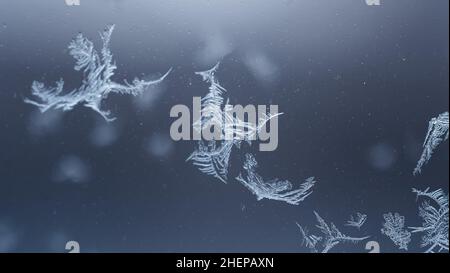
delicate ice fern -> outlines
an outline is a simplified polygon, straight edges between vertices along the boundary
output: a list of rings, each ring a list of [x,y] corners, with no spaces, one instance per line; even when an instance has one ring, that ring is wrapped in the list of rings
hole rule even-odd
[[[209,70],[201,72],[194,73],[201,76],[204,81],[210,84],[209,91],[207,95],[202,98],[201,113],[201,119],[194,123],[194,129],[199,131],[203,129],[212,124],[222,127],[223,121],[223,114],[222,109],[224,101],[223,95],[226,91],[226,89],[222,87],[215,76],[215,74],[219,67],[220,63],[217,63],[214,67]]]
[[[225,141],[221,142],[220,146],[216,146],[218,142],[212,141],[207,142],[203,141],[199,141],[198,149],[189,156],[187,160],[192,160],[194,165],[197,166],[200,171],[208,175],[211,175],[225,183],[226,183],[229,163],[229,159],[233,145],[233,141]]]
[[[393,214],[390,212],[383,215],[385,222],[382,229],[381,228],[381,233],[389,237],[394,243],[396,245],[401,249],[408,250],[408,245],[411,241],[411,233],[405,229],[405,217],[400,215],[397,213]]]
[[[302,236],[302,244],[306,246],[311,252],[317,252],[316,246],[323,238],[320,236],[313,235],[309,235],[308,231],[307,229],[302,227],[301,225],[296,222],[296,224],[299,228]]]
[[[423,145],[423,151],[421,156],[413,173],[415,175],[420,174],[424,165],[431,159],[433,152],[441,142],[447,140],[449,136],[449,112],[445,112],[436,117],[431,119],[429,122],[428,132],[427,133]]]
[[[72,55],[76,61],[74,69],[77,71],[83,71],[84,78],[81,86],[75,90],[64,92],[64,82],[62,79],[56,82],[56,87],[47,87],[41,82],[34,81],[32,85],[32,94],[38,98],[38,101],[26,98],[24,102],[37,106],[42,113],[52,108],[68,111],[72,109],[75,105],[81,104],[97,112],[107,121],[111,121],[115,119],[111,115],[110,111],[101,109],[101,102],[108,97],[110,93],[137,95],[142,93],[151,85],[159,83],[169,74],[170,70],[159,79],[152,81],[146,81],[135,78],[132,83],[119,84],[111,80],[117,67],[113,61],[113,56],[109,49],[109,45],[112,33],[114,29],[114,25],[110,25],[100,34],[103,44],[100,54],[94,49],[93,43],[81,34],[78,34],[68,47],[70,55]]]
[[[244,140],[249,142],[255,139],[258,133],[266,124],[271,119],[283,113],[261,115],[257,125],[239,119],[233,116],[230,110],[232,107],[228,102],[224,103],[223,95],[227,92],[225,88],[221,86],[215,75],[221,63],[217,63],[214,67],[206,71],[195,73],[201,76],[204,81],[210,84],[208,93],[201,101],[201,118],[195,122],[193,126],[196,131],[200,132],[204,129],[213,126],[220,128],[220,140],[199,141],[197,149],[187,158],[187,161],[192,161],[194,165],[198,167],[201,172],[214,177],[226,183],[228,174],[229,160],[233,146],[239,148],[242,141]]]
[[[367,219],[367,215],[366,214],[362,214],[358,212],[357,213],[355,217],[352,215],[351,214],[350,218],[349,222],[348,220],[346,225],[349,226],[355,227],[359,229],[363,226]]]
[[[192,161],[195,166],[197,166],[200,171],[208,175],[210,175],[226,183],[227,179],[229,160],[234,141],[202,141],[204,140],[198,142],[198,148],[188,157],[186,161]],[[201,76],[204,81],[210,84],[208,95],[202,98],[201,105],[201,118],[194,123],[193,128],[199,132],[200,132],[209,126],[218,126],[218,128],[223,128],[222,126],[224,122],[222,109],[224,100],[222,96],[227,90],[221,86],[215,76],[220,63],[217,63],[214,67],[209,70],[201,72],[196,72],[196,74]],[[223,136],[224,132],[222,130],[221,135]]]
[[[223,133],[223,137],[226,139],[232,140],[237,143],[238,143],[244,140],[251,144],[251,141],[256,139],[259,133],[262,129],[271,119],[283,114],[283,113],[268,114],[264,113],[259,113],[259,119],[257,125],[250,122],[246,122],[240,119],[235,117],[231,114],[231,110],[232,106],[227,102],[224,108],[223,117],[224,125]]]
[[[292,183],[286,180],[273,179],[266,182],[256,171],[258,164],[256,160],[252,154],[246,154],[246,159],[244,164],[244,168],[247,174],[245,178],[240,174],[236,179],[244,185],[248,189],[257,196],[257,200],[260,200],[264,198],[286,202],[290,204],[297,205],[312,193],[311,189],[315,183],[314,177],[307,178],[305,182],[300,185],[298,189],[293,190],[293,186]]]
[[[300,229],[301,234],[303,238],[303,244],[312,252],[316,252],[327,253],[334,247],[340,243],[357,243],[361,241],[365,240],[371,236],[359,237],[351,237],[344,234],[332,223],[328,225],[320,215],[316,211],[314,213],[318,222],[316,226],[320,231],[324,235],[320,236],[314,235],[309,235],[306,229],[302,228],[297,222],[297,225]],[[320,242],[322,250],[317,247]]]
[[[424,192],[413,188],[413,192],[416,193],[418,198],[422,197],[430,199],[434,204],[430,204],[426,199],[419,208],[419,215],[423,220],[423,227],[411,227],[412,233],[423,232],[421,247],[430,247],[424,252],[431,252],[449,250],[449,209],[448,196],[440,189],[430,192],[428,187]]]

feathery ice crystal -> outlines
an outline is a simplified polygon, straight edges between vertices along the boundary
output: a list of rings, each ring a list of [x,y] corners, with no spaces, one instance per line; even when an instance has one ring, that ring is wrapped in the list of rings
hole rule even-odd
[[[95,49],[92,42],[79,33],[68,47],[70,55],[72,55],[76,61],[74,69],[77,71],[83,71],[84,77],[82,84],[79,88],[66,92],[63,90],[65,82],[61,79],[57,81],[55,87],[47,87],[41,82],[34,81],[32,85],[32,94],[40,100],[38,101],[26,98],[24,102],[37,106],[41,112],[45,112],[51,108],[60,109],[64,111],[72,110],[76,105],[81,104],[97,112],[107,121],[112,121],[116,118],[111,117],[110,111],[101,109],[101,103],[111,93],[138,95],[144,92],[151,85],[161,82],[170,72],[170,70],[160,78],[152,81],[146,81],[135,78],[132,83],[125,82],[124,84],[117,83],[111,80],[117,67],[113,61],[113,56],[109,49],[109,45],[112,33],[114,29],[114,25],[110,25],[100,34],[103,44],[100,55]]]
[[[276,178],[266,182],[255,170],[257,168],[258,164],[256,160],[252,154],[246,154],[246,159],[244,164],[244,168],[247,174],[245,178],[240,174],[236,179],[244,185],[248,189],[257,196],[257,200],[260,200],[264,198],[274,200],[283,201],[293,205],[297,205],[312,193],[312,188],[316,182],[313,177],[308,178],[305,182],[300,185],[299,188],[294,190],[292,183],[287,180],[280,180]]]
[[[208,93],[201,99],[201,118],[193,123],[194,130],[200,132],[205,129],[209,129],[212,125],[220,129],[221,140],[199,140],[197,149],[188,157],[186,161],[192,161],[194,165],[198,167],[201,172],[214,177],[225,183],[227,182],[228,169],[231,152],[233,147],[240,148],[241,142],[246,141],[250,144],[258,133],[269,120],[281,114],[282,113],[272,114],[264,114],[259,120],[258,125],[246,122],[232,115],[228,109],[233,108],[228,102],[224,103],[223,95],[227,92],[225,88],[221,86],[215,75],[221,63],[217,63],[214,67],[206,71],[195,73],[203,78],[201,79],[210,84]]]
[[[411,241],[411,233],[405,229],[405,217],[400,215],[397,213],[393,214],[390,212],[383,215],[384,221],[382,230],[381,228],[381,233],[389,237],[394,243],[396,245],[401,249],[408,250],[408,245]]]
[[[322,236],[314,235],[309,235],[308,231],[297,223],[296,223],[300,230],[301,234],[303,238],[303,244],[312,252],[316,252],[327,253],[334,247],[341,243],[357,243],[367,239],[371,236],[359,237],[351,237],[344,234],[332,223],[328,224],[325,221],[318,213],[314,211],[314,213],[318,222],[316,226],[322,234]],[[319,250],[317,246],[320,242],[323,250]]]
[[[413,174],[416,175],[420,174],[424,165],[430,160],[434,151],[440,143],[448,139],[449,135],[449,112],[444,112],[437,117],[433,118],[429,121],[429,125],[428,129],[423,145],[423,151],[415,169],[414,168]]]
[[[350,216],[350,220],[348,220],[346,225],[348,226],[352,226],[357,228],[360,229],[364,223],[365,223],[367,219],[367,216],[368,215],[357,212],[357,213],[355,217],[352,215]]]
[[[423,225],[420,227],[409,227],[412,229],[412,233],[423,233],[421,246],[429,248],[424,252],[440,252],[444,250],[449,251],[449,212],[448,193],[447,195],[440,189],[430,192],[428,188],[422,191],[413,188],[413,192],[417,194],[417,198],[427,198],[431,201],[431,203],[427,200],[423,202],[419,208],[419,215],[423,220]]]

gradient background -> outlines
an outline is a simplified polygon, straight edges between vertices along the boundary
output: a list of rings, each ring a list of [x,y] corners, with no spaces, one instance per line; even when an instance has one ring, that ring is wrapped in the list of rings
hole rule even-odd
[[[64,252],[65,243],[70,240],[79,241],[83,252],[305,252],[295,221],[317,234],[313,209],[328,222],[333,222],[347,235],[358,236],[369,235],[380,244],[382,252],[398,251],[393,243],[380,232],[384,213],[391,211],[405,215],[408,227],[421,225],[417,201],[410,188],[442,188],[448,193],[449,179],[449,142],[442,143],[420,176],[414,178],[411,174],[420,155],[429,119],[449,109],[449,2],[445,0],[381,0],[381,7],[367,6],[363,0],[326,1],[322,0],[236,0],[218,1],[148,0],[82,1],[78,7],[66,6],[64,0],[0,0],[0,252]],[[172,142],[169,136],[169,109],[176,104],[192,105],[192,97],[206,95],[207,87],[194,72],[207,69],[223,58],[218,76],[233,104],[278,104],[284,114],[279,121],[279,148],[274,152],[257,152],[257,145],[233,151],[228,185],[200,172],[185,160],[195,147],[194,142]],[[74,61],[66,50],[70,40],[80,31],[100,46],[98,32],[111,22],[117,25],[110,45],[119,69],[114,78],[118,81],[135,77],[154,77],[172,67],[173,71],[164,83],[138,98],[112,95],[104,104],[118,119],[107,125],[97,113],[81,106],[63,114],[57,110],[41,115],[35,107],[23,103],[23,98],[30,95],[31,81],[38,80],[50,85],[63,77],[67,88],[78,87],[82,75],[73,70]],[[244,152],[255,152],[261,175],[268,178],[278,177],[297,182],[314,175],[318,181],[313,194],[298,206],[267,200],[260,201],[232,178],[240,172]],[[356,212],[368,213],[368,221],[360,231],[343,225]],[[338,245],[333,252],[365,252],[365,243]],[[420,252],[420,235],[414,235],[408,251]]]

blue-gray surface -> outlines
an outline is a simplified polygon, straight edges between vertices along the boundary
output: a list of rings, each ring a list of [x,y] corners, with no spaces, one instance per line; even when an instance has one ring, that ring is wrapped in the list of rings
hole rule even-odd
[[[380,6],[367,6],[363,0],[320,1],[314,0],[250,1],[81,0],[81,6],[67,6],[63,0],[53,1],[0,0],[0,251],[65,251],[66,241],[78,241],[82,252],[204,252],[306,252],[298,224],[316,233],[314,210],[328,223],[333,222],[346,235],[357,237],[371,236],[368,240],[377,241],[382,252],[401,251],[381,231],[384,213],[397,212],[405,217],[407,227],[422,225],[418,210],[420,203],[411,189],[443,189],[448,195],[449,171],[448,141],[441,143],[420,175],[412,174],[420,155],[430,119],[449,109],[449,2],[445,0],[382,0]],[[192,97],[206,95],[208,86],[194,72],[211,68],[218,60],[222,60],[218,76],[233,104],[279,104],[279,148],[272,152],[257,152],[257,145],[244,147],[230,159],[230,178],[238,175],[247,152],[256,153],[262,177],[278,177],[299,183],[313,175],[317,180],[313,193],[298,206],[266,199],[259,201],[233,178],[226,184],[202,173],[185,160],[195,147],[195,141],[174,142],[170,139],[169,128],[174,119],[169,117],[170,108],[176,104],[192,105]],[[35,80],[50,84],[63,77],[69,90],[78,87],[83,75],[73,70],[74,61],[68,53],[67,46],[80,31],[100,46],[99,32],[109,24],[117,25],[110,44],[118,68],[114,79],[153,79],[173,66],[169,76],[160,84],[139,97],[112,95],[103,103],[117,119],[108,124],[95,112],[83,107],[67,112],[54,111],[43,114],[22,100],[31,95],[31,83]],[[332,252],[366,252],[364,243],[336,245]],[[344,224],[358,212],[367,214],[367,221],[359,230]],[[420,234],[413,234],[408,252],[425,251],[420,245]]]

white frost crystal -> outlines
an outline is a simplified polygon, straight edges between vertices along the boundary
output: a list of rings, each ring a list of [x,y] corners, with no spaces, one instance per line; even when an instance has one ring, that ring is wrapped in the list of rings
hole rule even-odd
[[[423,151],[421,156],[413,173],[415,175],[420,174],[424,165],[430,160],[434,151],[440,143],[448,139],[449,135],[449,112],[445,112],[436,117],[431,119],[429,122],[428,132],[427,133],[423,145]]]
[[[292,183],[287,180],[281,180],[276,178],[268,181],[265,181],[255,170],[258,164],[256,160],[252,154],[246,154],[246,160],[244,164],[244,168],[247,172],[245,179],[241,173],[236,179],[254,194],[256,195],[258,200],[260,200],[264,198],[274,200],[283,201],[293,205],[297,205],[312,193],[312,188],[316,182],[314,177],[307,178],[305,182],[300,185],[298,189],[293,189]]]
[[[383,215],[385,222],[382,229],[381,228],[381,233],[389,237],[394,243],[396,245],[401,249],[408,250],[408,245],[411,241],[411,233],[405,229],[405,217],[400,215],[397,213],[393,214],[390,212]]]
[[[428,198],[432,203],[428,202],[428,200],[424,201],[419,208],[419,215],[423,220],[423,225],[420,227],[411,227],[413,233],[423,233],[421,247],[430,247],[424,252],[439,252],[444,250],[449,251],[449,209],[448,196],[440,189],[430,192],[428,187],[425,191],[421,191],[413,188],[413,192],[417,194],[417,197]]]
[[[367,219],[367,216],[368,215],[357,212],[356,216],[351,215],[350,218],[350,220],[348,220],[346,225],[349,226],[355,227],[359,229],[363,226]]]
[[[110,111],[101,109],[101,103],[111,93],[138,95],[142,93],[151,85],[161,82],[168,74],[170,70],[159,79],[152,81],[146,81],[135,78],[132,83],[125,82],[124,84],[117,83],[111,80],[117,67],[113,61],[113,56],[109,49],[109,45],[112,33],[114,29],[114,25],[110,25],[100,34],[103,44],[100,55],[94,48],[93,43],[81,34],[78,34],[68,47],[70,55],[74,57],[76,61],[74,69],[77,71],[83,71],[84,78],[82,84],[79,88],[66,92],[63,90],[65,82],[61,79],[57,81],[55,87],[47,87],[41,82],[34,81],[32,85],[32,95],[38,97],[39,101],[33,100],[26,98],[24,102],[37,106],[41,112],[45,112],[51,108],[60,109],[64,111],[72,110],[76,105],[81,104],[97,112],[107,121],[112,121],[116,118],[111,117]]]

